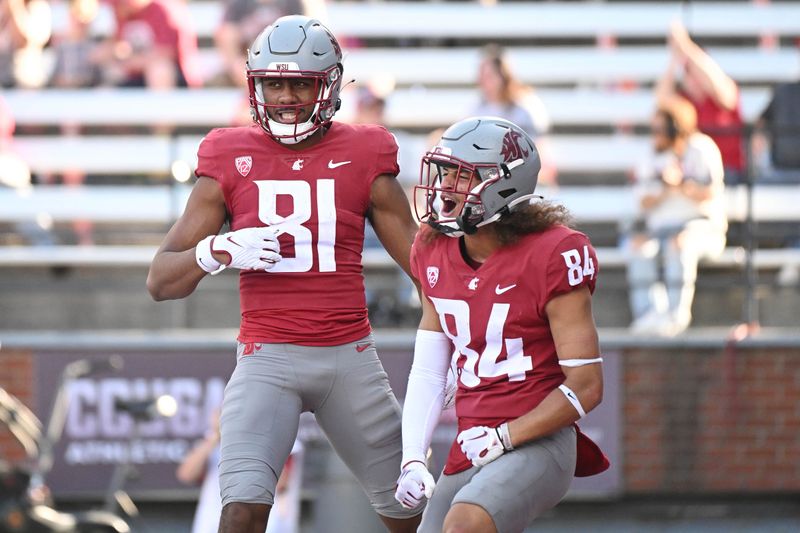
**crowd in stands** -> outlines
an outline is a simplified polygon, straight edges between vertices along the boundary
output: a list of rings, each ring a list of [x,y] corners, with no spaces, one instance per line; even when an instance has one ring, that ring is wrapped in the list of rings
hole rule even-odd
[[[736,81],[692,38],[683,23],[675,22],[665,33],[670,60],[663,74],[654,84],[651,136],[652,149],[646,161],[631,161],[633,187],[639,202],[639,217],[623,231],[622,240],[632,257],[629,265],[631,311],[636,331],[675,334],[689,325],[698,261],[704,256],[718,255],[725,246],[726,222],[720,204],[723,187],[746,183],[751,168],[747,150],[752,149],[752,166],[764,175],[800,166],[797,156],[800,134],[787,137],[785,118],[794,116],[800,125],[799,84],[786,84],[775,90],[775,98],[756,125],[760,133],[749,147],[747,129],[741,110],[741,93]],[[154,90],[202,87],[241,87],[243,97],[232,124],[249,124],[251,117],[245,89],[245,48],[259,31],[277,17],[295,12],[324,17],[325,2],[290,0],[226,0],[211,44],[219,55],[219,69],[211,73],[198,61],[198,42],[186,0],[7,0],[0,4],[0,84],[4,88],[46,88],[142,87]],[[484,47],[474,77],[479,100],[464,114],[493,114],[516,122],[535,139],[543,161],[538,183],[555,188],[559,172],[549,149],[552,126],[548,110],[533,87],[522,83],[501,46],[491,45]],[[17,188],[56,183],[79,187],[87,177],[80,167],[57,174],[33,174],[13,151],[14,111],[4,104],[0,93],[0,185]],[[376,77],[345,88],[344,100],[351,99],[356,107],[342,119],[386,125],[387,102],[394,88],[393,81]],[[401,148],[401,179],[411,198],[424,145],[401,129],[393,129]],[[93,244],[92,220],[73,221],[74,243]],[[24,232],[27,242],[51,245],[46,222]],[[114,31],[101,37],[91,30],[103,10],[112,15]],[[60,124],[60,136],[81,136],[84,126],[75,122]],[[56,3],[68,6],[66,23],[54,24],[51,11]],[[358,39],[345,39],[347,46],[360,46]],[[716,158],[721,155],[722,168],[717,168]]]

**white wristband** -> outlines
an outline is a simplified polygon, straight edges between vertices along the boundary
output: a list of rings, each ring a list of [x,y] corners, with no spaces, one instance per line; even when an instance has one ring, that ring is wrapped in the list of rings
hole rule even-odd
[[[196,245],[195,252],[195,258],[198,265],[201,269],[210,274],[214,275],[224,270],[225,266],[213,258],[212,247],[212,242],[216,235],[210,235],[202,240]]]
[[[514,450],[511,439],[508,427],[508,423],[504,423],[497,427],[496,431],[505,451],[509,451]]]
[[[577,396],[570,388],[563,384],[558,387],[567,399],[573,406],[579,414],[580,418],[586,417],[586,413],[581,404]]]
[[[589,364],[602,363],[603,360],[601,356],[593,359],[571,359],[559,360],[559,365],[569,367],[577,367],[587,365]]]

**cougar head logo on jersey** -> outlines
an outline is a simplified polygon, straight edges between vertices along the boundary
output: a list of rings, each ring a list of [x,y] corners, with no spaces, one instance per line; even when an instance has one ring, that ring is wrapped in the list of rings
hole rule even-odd
[[[238,172],[244,177],[248,175],[252,167],[252,156],[240,156],[235,158],[235,165]]]
[[[435,266],[429,266],[427,269],[427,276],[428,282],[431,288],[435,286],[438,280],[439,276],[439,268]]]

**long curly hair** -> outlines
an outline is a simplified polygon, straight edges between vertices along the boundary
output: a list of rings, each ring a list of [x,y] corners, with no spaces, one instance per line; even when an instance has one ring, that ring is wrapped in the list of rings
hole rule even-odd
[[[493,224],[498,239],[503,246],[507,246],[516,242],[524,235],[540,232],[556,225],[572,226],[573,218],[565,206],[545,201],[539,201],[516,210],[502,217]]]

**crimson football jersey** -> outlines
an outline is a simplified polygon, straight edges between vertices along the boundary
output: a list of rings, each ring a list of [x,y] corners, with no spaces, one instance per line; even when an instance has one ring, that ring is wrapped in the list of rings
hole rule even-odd
[[[478,425],[494,427],[529,412],[564,381],[545,310],[546,304],[555,297],[584,286],[594,291],[598,270],[596,254],[588,238],[580,232],[558,225],[541,232],[525,235],[517,243],[499,248],[476,270],[466,263],[460,251],[460,239],[438,236],[428,243],[419,232],[412,249],[411,268],[438,314],[442,328],[460,354],[457,362],[458,386],[456,405],[459,432]],[[471,464],[454,441],[444,473],[451,474],[470,468]]]
[[[393,136],[384,127],[368,125],[350,125],[334,122],[320,143],[301,151],[295,151],[269,138],[259,126],[214,129],[206,136],[199,148],[196,175],[215,179],[222,188],[231,229],[274,225],[278,230],[282,259],[271,271],[241,271],[240,276],[240,302],[242,317],[239,338],[241,342],[293,343],[311,346],[339,345],[362,338],[370,332],[365,301],[361,251],[363,247],[365,219],[370,203],[370,188],[377,175],[398,173],[397,146]]]

